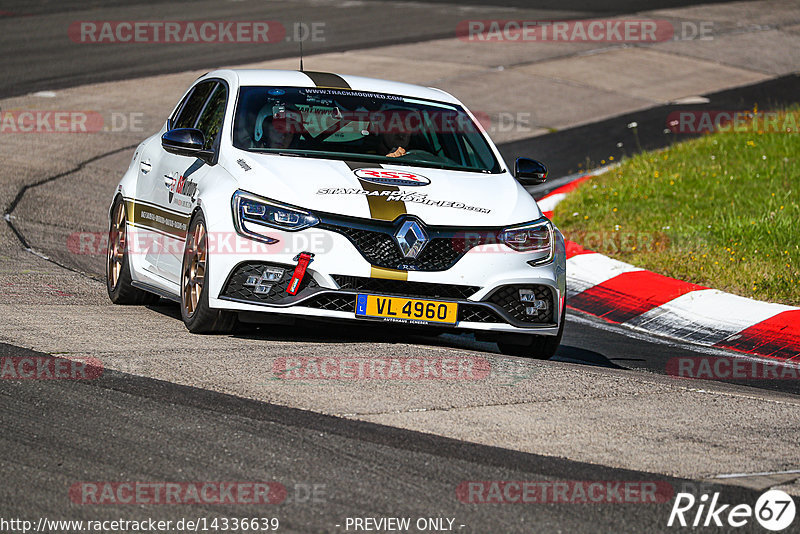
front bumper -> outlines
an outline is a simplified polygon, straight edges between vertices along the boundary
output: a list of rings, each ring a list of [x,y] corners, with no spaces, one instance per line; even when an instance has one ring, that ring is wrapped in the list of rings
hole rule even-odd
[[[476,246],[463,253],[447,270],[399,272],[370,265],[349,238],[339,233],[313,227],[300,232],[288,233],[265,254],[227,254],[210,257],[210,307],[228,310],[324,319],[363,321],[374,320],[355,316],[356,296],[361,293],[405,297],[459,303],[458,322],[454,325],[430,325],[443,329],[557,335],[566,290],[564,244],[558,231],[554,260],[546,265],[531,266],[529,254],[515,252],[500,244]],[[296,264],[293,260],[297,253],[310,249],[316,254],[296,295],[287,294],[286,289]],[[246,285],[248,277],[257,276],[267,266],[282,267],[285,274],[265,293],[257,293],[252,285]],[[548,308],[532,316],[525,313],[524,305],[519,301],[519,289],[531,289],[539,299],[548,300]]]

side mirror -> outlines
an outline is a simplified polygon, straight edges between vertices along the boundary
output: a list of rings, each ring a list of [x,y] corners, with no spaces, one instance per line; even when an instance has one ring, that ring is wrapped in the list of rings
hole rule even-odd
[[[204,135],[199,129],[185,128],[180,128],[167,131],[162,136],[161,140],[163,149],[170,153],[183,156],[195,157],[204,161],[209,162],[213,159],[214,151],[204,149],[205,142]]]
[[[517,158],[515,162],[514,175],[519,182],[524,185],[532,185],[544,183],[547,175],[547,169],[545,165],[539,161],[527,158]]]

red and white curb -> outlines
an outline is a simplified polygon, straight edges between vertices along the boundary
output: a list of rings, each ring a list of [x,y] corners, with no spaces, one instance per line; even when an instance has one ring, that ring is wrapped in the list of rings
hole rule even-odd
[[[609,322],[710,347],[729,349],[760,356],[800,362],[800,308],[753,300],[660,275],[585,249],[575,242],[567,241],[567,267],[568,307],[600,317]],[[538,201],[545,216],[552,218],[554,207],[581,183],[609,169],[602,168],[552,191]]]

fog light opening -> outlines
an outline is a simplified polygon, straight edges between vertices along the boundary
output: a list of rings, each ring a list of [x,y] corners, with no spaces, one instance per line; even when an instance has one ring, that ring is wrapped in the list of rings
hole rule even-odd
[[[271,284],[259,284],[255,286],[254,292],[257,294],[268,294],[271,289],[274,286]]]
[[[548,310],[549,305],[547,300],[537,299],[533,290],[527,289],[519,289],[519,298],[521,303],[525,305],[525,313],[528,315],[536,315],[540,312]]]
[[[282,279],[285,272],[284,268],[268,266],[263,269],[260,275],[249,275],[244,285],[245,286],[254,288],[254,293],[259,294],[268,294],[272,288],[274,284]]]

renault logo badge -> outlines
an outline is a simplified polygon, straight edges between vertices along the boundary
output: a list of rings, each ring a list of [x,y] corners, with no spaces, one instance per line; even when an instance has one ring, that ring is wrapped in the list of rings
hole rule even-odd
[[[413,220],[405,220],[394,236],[395,240],[399,246],[405,258],[416,258],[427,244],[429,240],[426,233],[419,223]]]

